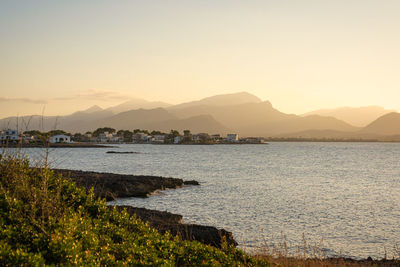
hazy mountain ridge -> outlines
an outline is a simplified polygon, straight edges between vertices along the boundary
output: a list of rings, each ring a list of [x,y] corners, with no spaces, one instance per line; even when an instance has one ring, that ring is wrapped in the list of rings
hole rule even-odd
[[[92,113],[96,112],[103,111],[103,109],[97,105],[93,105],[95,106],[92,106],[89,108],[83,111],[77,111],[79,112],[88,113]]]
[[[292,133],[281,134],[274,137],[297,138],[324,138],[347,139],[365,139],[385,141],[400,141],[400,113],[393,112],[388,114],[387,114],[380,117],[365,127],[361,128],[357,131],[350,132],[346,131],[322,130],[316,130],[314,129],[305,131],[301,131]]]
[[[168,109],[172,110],[181,109],[196,106],[226,106],[242,104],[249,103],[259,103],[263,101],[261,99],[249,93],[245,92],[240,92],[238,93],[226,94],[207,97],[197,101],[193,101],[180,104],[172,106]]]
[[[181,131],[189,129],[193,132],[199,132],[226,133],[228,129],[209,115],[202,115],[181,119],[162,108],[148,110],[144,109],[134,110],[123,112],[101,120],[97,121],[90,125],[88,125],[89,128],[94,129],[106,126],[118,129],[137,129],[158,130],[168,132],[173,129]]]
[[[140,109],[123,112],[111,116],[94,122],[87,126],[91,129],[95,129],[101,127],[111,127],[119,129],[134,129],[139,128],[153,130],[155,129],[150,129],[157,123],[165,121],[176,120],[177,118],[162,108],[157,108],[155,109]]]
[[[359,127],[364,127],[378,118],[388,113],[395,112],[394,110],[388,110],[383,108],[379,106],[367,106],[365,107],[343,107],[332,109],[322,109],[314,111],[309,112],[302,115],[303,116],[313,115],[330,116],[344,121],[352,125]]]
[[[262,101],[251,94],[243,93],[220,95],[178,105],[161,108],[140,108],[116,113],[112,111],[139,103],[129,101],[111,108],[103,109],[95,105],[85,110],[76,112],[67,116],[29,116],[19,117],[19,129],[23,130],[30,129],[47,130],[61,129],[71,132],[81,132],[92,131],[97,128],[107,126],[119,129],[133,130],[138,128],[152,130],[168,131],[172,129],[182,130],[188,129],[195,133],[202,132],[225,134],[229,132],[235,132],[242,136],[285,137],[324,138],[337,138],[352,139],[356,138],[373,139],[400,135],[400,113],[394,113],[386,114],[363,128],[353,126],[346,122],[330,116],[313,115],[301,116],[281,112],[273,107],[269,101]],[[16,128],[16,116],[0,120],[0,128]],[[141,101],[145,105],[159,102]],[[29,127],[25,126],[30,119]]]
[[[227,134],[231,130],[222,124],[214,119],[211,115],[199,115],[183,119],[178,119],[167,121],[162,122],[157,125],[156,128],[161,131],[168,132],[172,129],[176,129],[182,133],[185,129],[190,129],[192,133],[200,133],[202,132],[212,134]]]
[[[395,135],[400,134],[400,113],[394,112],[390,113],[382,116],[371,123],[361,130],[362,133],[368,133],[384,135]]]
[[[149,101],[142,99],[141,99],[135,98],[137,99],[132,99],[115,106],[109,108],[106,110],[113,112],[114,114],[118,114],[118,113],[136,109],[146,109],[165,108],[171,106],[171,104],[159,101]]]
[[[310,116],[302,117],[292,114],[283,113],[275,109],[269,101],[263,101],[265,102],[238,104],[240,105],[220,106],[199,105],[197,106],[188,106],[178,109],[176,108],[171,110],[172,113],[181,118],[188,116],[194,116],[204,114],[209,114],[214,117],[217,121],[221,122],[229,128],[234,130],[241,135],[251,136],[270,136],[283,133],[294,132],[311,129],[331,129],[343,131],[355,131],[359,129],[344,122],[331,117],[326,117],[314,115]]]

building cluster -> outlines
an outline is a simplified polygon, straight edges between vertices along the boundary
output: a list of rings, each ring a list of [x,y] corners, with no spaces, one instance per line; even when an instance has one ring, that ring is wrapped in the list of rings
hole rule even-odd
[[[115,133],[111,133],[107,131],[101,133],[97,136],[93,136],[93,135],[89,133],[85,134],[90,140],[90,141],[95,142],[105,143],[108,142],[117,143],[123,141],[122,137]]]
[[[189,131],[185,131],[183,135],[178,134],[174,135],[168,134],[156,134],[152,135],[147,133],[139,133],[133,134],[132,139],[132,143],[144,143],[163,144],[167,143],[180,144],[213,144],[236,143],[248,143],[257,144],[264,143],[264,138],[259,137],[239,138],[239,134],[228,134],[224,137],[219,134],[210,135],[206,133],[191,134]]]
[[[7,141],[11,141],[14,142],[18,141],[20,137],[19,136],[18,131],[14,130],[5,130],[0,132],[0,139],[2,142],[3,143]]]
[[[239,138],[239,135],[235,133],[226,135],[224,137],[219,134],[210,135],[206,133],[191,134],[187,129],[182,135],[177,131],[172,131],[169,133],[154,132],[150,133],[144,130],[140,132],[138,131],[133,132],[125,131],[112,132],[104,131],[93,135],[93,133],[79,134],[72,135],[60,133],[56,134],[48,134],[44,139],[51,143],[64,143],[83,142],[106,143],[140,143],[163,144],[218,144],[241,143],[246,143],[255,144],[264,143],[264,139],[260,137],[253,137]],[[0,131],[0,139],[1,143],[13,142],[16,143],[20,141],[27,143],[41,140],[38,135],[25,133],[21,133],[16,130],[6,130],[4,131]]]
[[[0,131],[0,143],[4,144],[9,143],[17,143],[21,142],[25,144],[35,142],[37,142],[41,140],[40,136],[33,134],[11,129],[7,129],[7,130]],[[59,135],[52,135],[47,139],[51,143],[72,143],[71,136],[62,134],[57,134]]]
[[[20,133],[19,131],[10,129],[8,129],[6,130],[0,131],[0,142],[1,144],[12,143],[17,143],[21,141],[25,143],[35,140],[35,136],[33,136],[29,134]]]

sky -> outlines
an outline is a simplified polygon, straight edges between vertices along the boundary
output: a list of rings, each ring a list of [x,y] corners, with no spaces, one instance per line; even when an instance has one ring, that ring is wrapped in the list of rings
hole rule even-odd
[[[345,0],[325,1],[318,0],[246,1],[173,1],[111,1],[93,0],[45,1],[1,0],[0,5],[0,117],[31,114],[62,115],[87,108],[95,104],[105,108],[133,98],[139,98],[176,104],[218,94],[246,91],[272,103],[279,111],[298,114],[321,108],[376,105],[400,111],[400,0]]]

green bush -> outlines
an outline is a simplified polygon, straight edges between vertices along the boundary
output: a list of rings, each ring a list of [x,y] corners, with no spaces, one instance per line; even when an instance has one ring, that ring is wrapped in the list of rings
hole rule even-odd
[[[2,155],[0,161],[0,266],[7,266],[25,265],[30,266],[57,265],[93,265],[110,266],[123,265],[210,266],[243,266],[268,265],[267,262],[256,260],[236,248],[225,245],[220,249],[193,241],[184,241],[169,234],[162,235],[145,223],[124,211],[110,210],[104,200],[96,198],[93,192],[86,193],[85,189],[77,187],[72,181],[56,175],[50,170],[46,168],[31,168],[28,161]]]

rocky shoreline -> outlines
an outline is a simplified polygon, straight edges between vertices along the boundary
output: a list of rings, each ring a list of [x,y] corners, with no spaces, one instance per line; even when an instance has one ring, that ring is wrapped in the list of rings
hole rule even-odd
[[[181,188],[185,185],[200,185],[197,181],[193,180],[189,181],[183,181],[182,179],[161,177],[157,176],[147,176],[127,175],[74,170],[62,169],[52,169],[55,173],[71,179],[79,186],[83,186],[88,190],[92,188],[97,196],[111,200],[118,198],[133,197],[147,197],[158,190]],[[181,222],[182,215],[175,214],[164,211],[159,211],[133,207],[129,206],[114,206],[120,210],[125,209],[131,215],[135,214],[137,218],[147,222],[155,229],[162,233],[169,231],[172,235],[177,235],[186,240],[196,240],[205,244],[220,247],[225,239],[229,245],[237,246],[238,243],[233,239],[232,233],[225,230],[214,227],[194,224],[186,224]]]
[[[182,179],[174,178],[168,178],[157,176],[150,176],[128,175],[109,173],[103,173],[97,172],[62,169],[53,169],[54,172],[63,176],[71,178],[78,185],[89,189],[93,187],[96,195],[109,201],[119,198],[134,197],[142,197],[144,198],[149,196],[157,190],[174,189],[184,186],[185,184],[189,185],[198,185],[198,182],[194,181],[183,181]]]
[[[200,185],[196,180],[186,181],[175,178],[168,178],[156,176],[146,176],[128,175],[61,169],[52,169],[55,173],[70,178],[79,185],[89,189],[94,188],[94,192],[97,196],[111,200],[118,198],[131,197],[148,197],[158,190],[181,188],[185,185]],[[221,247],[222,242],[226,240],[229,245],[237,246],[238,244],[234,239],[231,232],[221,229],[215,227],[182,223],[182,215],[172,213],[165,211],[150,210],[148,209],[129,206],[110,206],[110,208],[116,208],[120,210],[125,210],[131,215],[135,214],[136,217],[147,222],[154,228],[163,233],[168,231],[173,235],[177,235],[186,240],[196,240],[203,243],[217,247]],[[399,261],[386,259],[376,260],[370,258],[366,259],[336,258],[327,258],[325,259],[304,259],[306,263],[314,264],[316,262],[329,265],[336,265],[363,266],[399,266]],[[288,257],[285,261],[298,263],[296,259]],[[264,255],[256,255],[262,258]]]
[[[129,206],[110,206],[111,208],[115,207],[120,210],[126,210],[131,215],[135,214],[137,218],[139,218],[143,221],[149,222],[150,226],[158,230],[159,232],[164,233],[168,231],[173,235],[178,235],[184,240],[196,240],[205,244],[220,247],[224,240],[226,240],[228,245],[232,245],[237,246],[238,244],[233,238],[232,233],[225,230],[209,226],[181,223],[182,215],[175,214],[164,211],[159,211]]]

